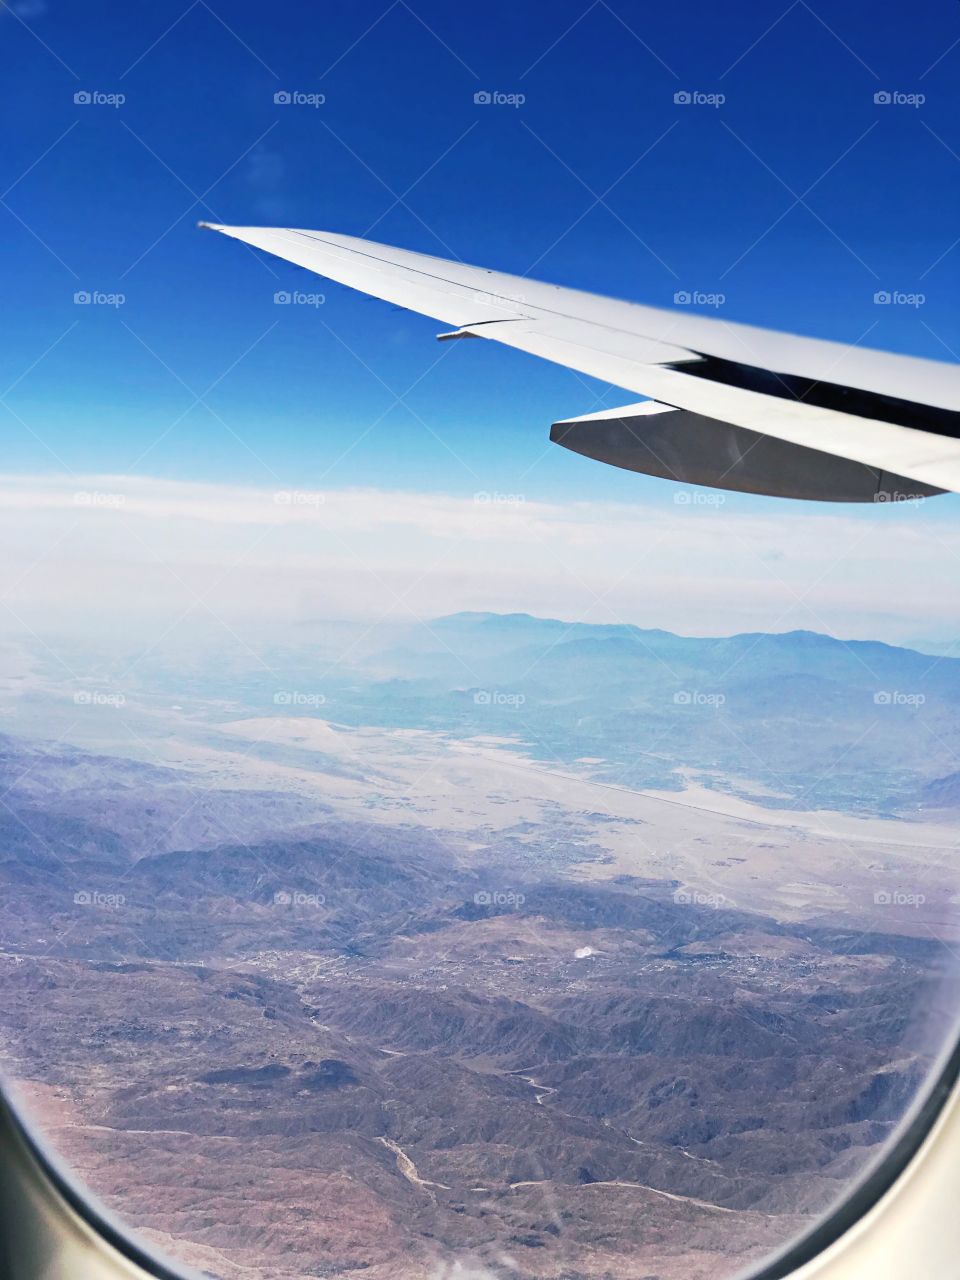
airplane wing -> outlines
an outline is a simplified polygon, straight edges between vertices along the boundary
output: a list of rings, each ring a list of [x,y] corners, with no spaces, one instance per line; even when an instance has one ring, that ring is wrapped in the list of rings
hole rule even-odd
[[[351,237],[313,230],[225,226],[204,222],[200,224],[292,262],[319,275],[450,325],[440,339],[489,338],[624,388],[648,400],[552,425],[551,439],[576,452],[627,469],[720,488],[830,501],[895,501],[960,490],[960,366],[781,333],[680,311],[650,308]]]

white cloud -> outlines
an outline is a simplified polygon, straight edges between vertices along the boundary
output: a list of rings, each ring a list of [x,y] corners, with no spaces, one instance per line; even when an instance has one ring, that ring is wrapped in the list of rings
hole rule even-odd
[[[320,618],[430,617],[466,608],[532,612],[602,622],[623,621],[699,634],[804,628],[897,641],[919,634],[948,637],[960,635],[960,607],[954,587],[960,565],[960,530],[951,498],[918,508],[858,511],[791,504],[675,504],[672,486],[661,504],[520,501],[515,494],[449,495],[360,489],[319,491],[197,483],[106,475],[67,478],[0,476],[0,602],[8,608],[5,631],[24,623],[36,629],[167,628],[184,612],[193,620],[215,616],[235,626],[283,627]]]

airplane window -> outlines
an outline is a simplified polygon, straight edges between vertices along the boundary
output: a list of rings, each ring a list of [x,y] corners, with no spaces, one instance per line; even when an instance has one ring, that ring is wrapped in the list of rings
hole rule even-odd
[[[857,6],[841,32],[807,6],[731,15],[697,3],[671,15],[637,3],[464,13],[440,4],[167,6],[136,16],[106,1],[81,14],[20,0],[0,11],[8,97],[29,107],[6,164],[7,255],[18,321],[2,352],[6,460],[0,480],[0,1066],[29,1119],[98,1200],[160,1253],[218,1280],[363,1275],[381,1280],[721,1280],[767,1260],[820,1223],[891,1155],[955,1043],[960,1000],[958,470],[953,212],[960,168],[943,140],[951,81],[935,6],[881,30],[874,5]],[[543,287],[541,280],[651,305],[642,315]],[[937,199],[907,199],[936,172]]]

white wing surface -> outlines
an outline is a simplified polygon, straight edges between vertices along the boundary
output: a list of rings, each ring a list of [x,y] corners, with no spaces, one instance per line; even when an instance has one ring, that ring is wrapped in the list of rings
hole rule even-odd
[[[785,334],[677,310],[656,309],[345,236],[310,230],[202,224],[337,282],[441,321],[453,330],[438,337],[485,337],[577,370],[658,402],[657,411],[647,404],[554,425],[552,439],[577,452],[622,467],[693,483],[787,496],[844,501],[889,501],[960,489],[960,366]]]

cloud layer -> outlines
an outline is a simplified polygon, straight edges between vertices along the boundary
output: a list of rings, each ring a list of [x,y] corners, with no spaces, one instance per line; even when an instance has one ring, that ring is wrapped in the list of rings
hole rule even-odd
[[[283,628],[322,618],[428,618],[462,609],[521,611],[600,622],[627,622],[701,634],[805,628],[900,642],[921,636],[951,639],[960,634],[960,607],[954,587],[960,568],[960,530],[952,499],[910,508],[860,511],[785,503],[727,503],[712,491],[675,488],[657,505],[534,502],[511,494],[444,495],[362,489],[316,492],[107,476],[61,477],[0,477],[0,602],[4,607],[3,629],[89,633],[101,627],[136,631],[185,626],[187,620],[222,620],[232,627]]]

